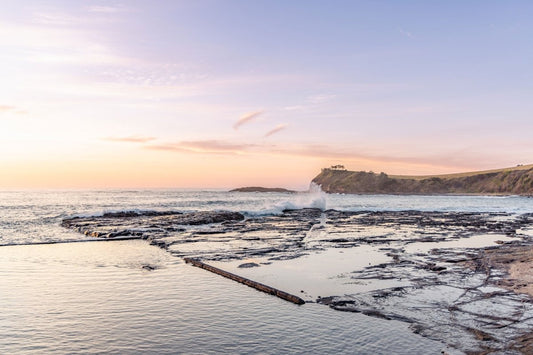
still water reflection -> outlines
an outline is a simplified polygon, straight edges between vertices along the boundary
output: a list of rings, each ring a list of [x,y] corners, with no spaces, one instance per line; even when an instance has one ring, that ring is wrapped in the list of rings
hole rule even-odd
[[[0,247],[0,354],[25,353],[160,353],[277,353],[441,354],[442,344],[415,335],[402,323],[377,319],[358,314],[338,312],[317,304],[294,305],[185,264],[159,248],[151,247],[144,240],[46,245]]]

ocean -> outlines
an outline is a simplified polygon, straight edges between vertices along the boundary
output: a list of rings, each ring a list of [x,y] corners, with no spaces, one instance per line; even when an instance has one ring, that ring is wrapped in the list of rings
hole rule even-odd
[[[408,196],[372,195],[327,195],[316,189],[308,193],[291,194],[277,193],[242,193],[217,190],[132,190],[0,191],[0,354],[83,353],[176,353],[197,354],[220,353],[278,353],[440,354],[443,350],[454,353],[443,344],[413,333],[405,323],[369,317],[361,314],[335,311],[323,305],[313,303],[297,306],[185,264],[183,260],[142,240],[132,240],[80,243],[94,239],[61,227],[60,222],[67,217],[100,215],[107,212],[128,211],[178,211],[182,212],[223,210],[238,211],[249,217],[277,214],[288,208],[296,209],[309,207],[350,211],[398,211],[411,210],[434,211],[532,213],[533,199],[519,196]],[[155,270],[146,270],[142,265],[156,265]]]
[[[26,244],[72,240],[87,240],[85,236],[60,227],[61,220],[68,217],[98,215],[108,212],[129,211],[175,211],[184,212],[223,210],[242,212],[245,216],[257,216],[281,213],[285,209],[313,208],[334,209],[344,211],[396,211],[409,210],[432,211],[481,212],[503,212],[519,214],[533,212],[533,198],[514,196],[427,196],[326,194],[313,187],[310,192],[294,194],[278,193],[249,193],[229,192],[222,190],[92,190],[8,191],[0,191],[0,245]]]

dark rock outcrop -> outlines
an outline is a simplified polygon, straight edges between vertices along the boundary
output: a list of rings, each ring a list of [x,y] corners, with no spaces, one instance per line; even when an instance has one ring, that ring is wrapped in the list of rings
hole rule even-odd
[[[244,216],[237,212],[221,211],[223,212],[209,211],[197,212],[189,213],[148,211],[144,212],[127,211],[123,212],[106,213],[101,216],[83,217],[76,217],[64,219],[61,224],[64,227],[73,229],[88,236],[100,238],[114,238],[128,236],[137,236],[146,239],[152,238],[155,240],[159,236],[166,236],[170,233],[175,232],[182,232],[186,230],[182,226],[202,225],[209,224],[244,220]],[[162,246],[156,240],[154,243]]]

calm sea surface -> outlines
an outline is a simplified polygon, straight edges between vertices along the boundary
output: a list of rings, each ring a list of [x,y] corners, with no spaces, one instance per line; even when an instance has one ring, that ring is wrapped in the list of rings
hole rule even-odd
[[[107,211],[132,210],[230,210],[239,211],[249,216],[279,213],[285,208],[319,207],[346,210],[401,210],[480,211],[522,213],[533,212],[533,199],[524,197],[406,196],[326,195],[319,192],[305,194],[231,193],[220,191],[146,190],[100,191],[0,191],[0,328],[0,354],[34,353],[198,353],[283,353],[438,354],[444,349],[443,345],[412,333],[406,324],[372,318],[360,314],[339,312],[317,304],[294,305],[185,264],[165,251],[140,240],[124,241],[35,245],[34,243],[87,240],[85,236],[60,228],[60,221],[67,216],[100,214]],[[142,266],[148,264],[157,267],[152,271],[143,270]]]

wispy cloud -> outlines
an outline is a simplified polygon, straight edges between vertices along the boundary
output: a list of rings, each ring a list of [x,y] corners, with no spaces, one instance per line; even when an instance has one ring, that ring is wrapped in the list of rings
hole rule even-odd
[[[139,143],[144,143],[155,140],[157,138],[153,137],[133,136],[129,136],[127,137],[107,137],[102,139],[104,140],[114,142]]]
[[[45,11],[39,10],[32,13],[32,21],[38,24],[52,26],[64,26],[71,27],[81,25],[94,24],[103,22],[108,23],[112,20],[112,15],[121,13],[131,11],[128,7],[122,5],[104,6],[95,5],[83,8],[83,12],[73,11],[68,12],[55,9],[49,9]]]
[[[309,103],[314,104],[319,104],[331,101],[333,99],[337,96],[333,94],[316,94],[318,95],[313,95],[308,97],[306,101]]]
[[[300,111],[306,108],[305,106],[301,105],[294,105],[292,106],[287,106],[283,108],[284,110],[289,111]]]
[[[273,153],[279,154],[283,154],[318,158],[355,158],[353,157],[359,158],[363,156],[355,154],[349,149],[342,149],[337,147],[333,147],[328,145],[316,144],[297,144],[295,145],[286,146],[280,147],[273,147],[269,150]]]
[[[462,168],[468,168],[472,166],[472,161],[481,162],[488,157],[469,150],[451,151],[428,154],[423,154],[416,156],[394,155],[389,155],[364,152],[359,149],[331,145],[313,144],[298,145],[278,147],[273,147],[268,150],[272,153],[287,155],[291,155],[345,161],[365,161],[380,164],[384,166],[392,164],[402,164],[410,166],[428,166],[449,168],[451,167]]]
[[[86,9],[90,12],[100,13],[111,14],[122,12],[126,11],[126,8],[123,6],[91,6]]]
[[[50,12],[37,12],[33,14],[33,22],[39,24],[43,25],[58,26],[71,26],[76,25],[87,22],[87,20],[80,17],[78,17],[68,14],[64,13]]]
[[[159,144],[146,144],[142,147],[147,150],[173,152],[187,154],[230,155],[244,155],[248,154],[293,156],[335,161],[379,165],[385,166],[398,165],[412,167],[426,167],[435,170],[435,168],[448,171],[453,168],[465,169],[472,168],[471,161],[476,160],[482,162],[486,157],[475,152],[467,150],[461,151],[449,151],[437,152],[412,156],[400,154],[396,155],[382,154],[378,152],[370,152],[354,147],[323,144],[303,144],[281,145],[261,143],[238,142],[238,143],[227,140],[196,140],[194,141],[182,141]],[[286,127],[279,124],[277,132]]]
[[[332,101],[338,96],[333,94],[321,93],[323,94],[317,94],[308,96],[304,98],[304,100],[299,103],[292,105],[283,107],[283,110],[288,111],[296,112],[301,111],[311,110],[315,111],[317,107],[329,104]]]
[[[127,65],[137,62],[137,60],[119,55],[113,48],[101,40],[95,40],[87,33],[74,24],[77,20],[72,20],[72,25],[64,27],[58,27],[59,23],[66,25],[71,19],[58,15],[39,15],[41,19],[35,24],[18,24],[0,21],[0,46],[5,49],[0,55],[0,57],[15,58],[19,61],[27,61],[40,64],[64,64],[85,66],[90,65]],[[49,24],[55,22],[54,27]]]
[[[423,158],[407,157],[383,156],[376,154],[355,153],[356,149],[318,144],[297,144],[288,146],[284,145],[282,146],[262,143],[237,143],[225,140],[198,140],[194,141],[182,141],[159,144],[150,144],[144,145],[145,149],[161,151],[202,154],[268,154],[300,156],[314,158],[322,158],[352,160],[367,160],[387,162],[401,162],[418,163],[427,161]],[[286,127],[281,125],[271,131],[280,131]]]
[[[0,113],[6,113],[22,115],[29,113],[25,110],[21,109],[18,107],[10,105],[0,105]]]
[[[262,111],[256,111],[248,113],[247,113],[240,117],[238,121],[233,125],[234,129],[236,130],[241,126],[247,123],[248,123],[254,119],[258,116],[264,112]]]
[[[402,35],[408,37],[408,38],[412,38],[414,37],[412,33],[401,28],[400,27],[399,31]]]
[[[169,151],[195,153],[222,154],[241,154],[255,147],[255,144],[242,144],[216,140],[201,140],[197,141],[182,141],[173,143],[146,145],[145,148],[150,150]]]
[[[17,109],[15,106],[4,105],[0,105],[0,112],[4,112],[13,111]]]
[[[287,128],[289,126],[286,124],[279,124],[271,130],[267,132],[264,136],[264,137],[268,137],[273,135]]]

